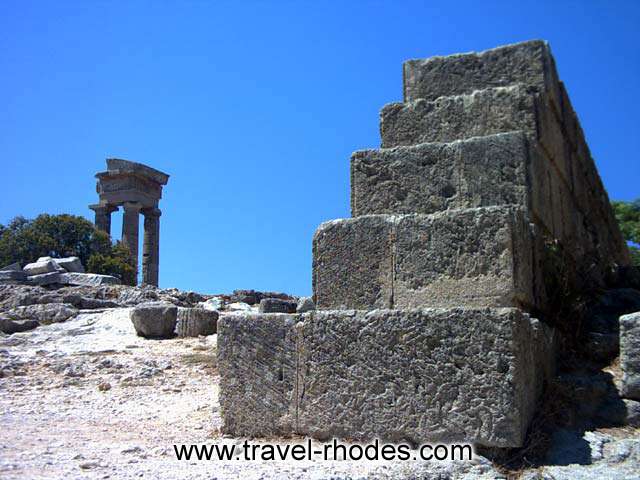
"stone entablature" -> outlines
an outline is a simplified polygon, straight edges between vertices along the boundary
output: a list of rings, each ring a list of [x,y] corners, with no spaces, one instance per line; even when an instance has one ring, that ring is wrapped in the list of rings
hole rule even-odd
[[[124,212],[122,228],[122,240],[130,249],[134,266],[137,272],[138,247],[139,213],[144,214],[143,266],[143,284],[158,286],[159,268],[159,218],[161,214],[158,204],[162,196],[162,187],[168,183],[169,175],[142,164],[120,159],[107,159],[107,170],[96,174],[98,180],[96,190],[99,196],[99,203],[88,207],[95,211],[95,224],[100,229],[111,235],[111,214],[121,206]]]

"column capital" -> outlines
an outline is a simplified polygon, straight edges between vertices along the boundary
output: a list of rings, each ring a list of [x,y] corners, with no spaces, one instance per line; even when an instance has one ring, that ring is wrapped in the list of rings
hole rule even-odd
[[[108,204],[93,204],[88,206],[90,209],[97,213],[104,213],[106,214],[111,213],[118,210],[118,207],[114,205]]]
[[[155,207],[150,207],[152,208],[148,208],[142,209],[142,213],[144,214],[145,218],[157,218],[161,216],[162,212],[159,208]]]
[[[123,202],[122,206],[125,211],[135,211],[140,212],[141,208],[142,210],[142,205],[138,202]]]

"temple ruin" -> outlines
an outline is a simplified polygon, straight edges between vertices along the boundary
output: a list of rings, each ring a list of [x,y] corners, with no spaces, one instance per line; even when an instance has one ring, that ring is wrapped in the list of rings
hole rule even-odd
[[[130,250],[134,267],[138,273],[139,216],[141,212],[144,216],[144,231],[142,265],[142,284],[158,286],[159,272],[159,258],[160,210],[157,205],[162,196],[162,187],[168,183],[169,175],[142,164],[120,159],[111,158],[106,160],[107,170],[96,174],[99,203],[89,206],[95,213],[95,226],[111,236],[111,214],[123,206],[122,241]]]
[[[606,283],[610,271],[631,261],[582,131],[546,42],[532,41],[482,52],[408,61],[404,65],[404,102],[386,105],[381,112],[382,149],[355,152],[351,159],[351,218],[322,223],[313,238],[313,294],[318,310],[301,314],[227,314],[218,323],[218,363],[221,376],[220,397],[224,433],[240,436],[306,435],[320,439],[336,438],[421,442],[468,442],[487,447],[521,447],[538,401],[553,371],[559,336],[553,313],[566,289],[580,292]]]

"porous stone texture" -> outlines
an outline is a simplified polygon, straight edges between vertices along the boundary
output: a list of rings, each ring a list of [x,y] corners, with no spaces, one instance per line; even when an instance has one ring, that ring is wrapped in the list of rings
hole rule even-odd
[[[511,207],[488,207],[482,208],[443,212],[431,215],[374,215],[329,222],[319,228],[314,238],[314,257],[313,274],[315,299],[318,309],[356,309],[467,306],[530,306],[535,304],[532,275],[532,240],[528,225],[521,210]]]
[[[336,308],[350,308],[359,309],[388,308],[392,307],[393,258],[391,254],[394,242],[394,219],[390,216],[366,216],[344,220],[336,220],[324,223],[317,230],[313,239],[313,281],[314,299],[318,309]]]
[[[640,312],[631,314],[620,317],[620,367],[623,371],[622,386],[622,394],[624,397],[636,400],[640,400]]]
[[[202,308],[189,308],[179,307],[177,313],[177,319],[175,332],[178,337],[192,337],[212,335],[216,333],[216,329],[219,312]]]
[[[492,87],[506,86],[516,83],[524,83],[541,91],[545,90],[554,92],[554,101],[560,106],[560,90],[554,61],[547,43],[539,40],[534,40],[496,48],[478,53],[470,53],[411,60],[406,61],[403,66],[404,101],[407,102],[418,99],[434,100],[439,97],[471,93],[476,90]]]
[[[239,436],[271,436],[291,434],[295,427],[296,404],[297,364],[294,330],[295,323],[300,319],[300,315],[266,314],[238,314],[221,314],[218,323],[217,350],[218,366],[220,373],[220,402],[224,432]]]
[[[177,307],[167,302],[149,302],[140,304],[131,309],[130,316],[131,320],[138,335],[147,338],[172,338],[175,334],[177,319]]]
[[[261,436],[299,434],[322,439],[337,437],[364,440],[376,438],[392,441],[435,442],[471,442],[487,446],[514,447],[521,445],[545,377],[552,370],[553,332],[517,309],[423,309],[418,310],[332,311],[313,312],[299,315],[237,314],[221,316],[218,335],[218,362],[221,375],[221,403],[224,433],[240,436]]]
[[[296,313],[303,313],[315,310],[315,303],[314,303],[312,298],[310,297],[300,297],[297,304]]]
[[[260,301],[259,306],[259,313],[296,313],[297,302],[293,301],[274,298],[265,298]]]
[[[529,159],[529,147],[525,135],[520,132],[512,132],[447,143],[428,143],[412,146],[354,152],[351,159],[351,196],[352,217],[373,214],[408,214],[413,213],[428,214],[450,209],[456,209],[515,204],[525,205],[529,203],[527,174]]]

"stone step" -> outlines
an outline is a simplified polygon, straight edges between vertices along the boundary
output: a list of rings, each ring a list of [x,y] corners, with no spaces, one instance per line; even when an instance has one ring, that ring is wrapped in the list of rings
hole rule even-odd
[[[408,102],[419,99],[434,100],[438,97],[473,93],[473,91],[493,87],[508,86],[517,83],[522,83],[550,93],[556,106],[561,108],[561,92],[554,60],[547,42],[535,40],[501,47],[478,53],[459,54],[406,61],[403,65],[403,83],[404,101]]]
[[[351,158],[351,204],[352,216],[376,214],[429,214],[445,210],[511,204],[529,206],[532,188],[541,198],[541,192],[546,193],[547,179],[532,178],[530,187],[528,180],[532,154],[526,136],[521,132],[510,132],[445,143],[426,143],[412,146],[356,151]],[[538,203],[542,214],[546,216],[550,209],[548,202],[543,206],[542,197]]]
[[[503,206],[449,211],[428,215],[374,215],[333,221],[322,224],[315,233],[313,243],[313,287],[317,309],[359,309],[470,306],[520,306],[528,308],[542,302],[534,292],[535,270],[533,264],[533,243],[531,231],[523,210],[512,206]]]
[[[220,400],[224,433],[235,436],[266,437],[296,434],[326,440],[333,437],[367,441],[375,438],[393,442],[467,442],[490,447],[520,447],[544,383],[553,372],[554,334],[551,329],[517,309],[443,309],[309,312],[304,314],[222,314],[218,326],[218,365],[220,373]]]

